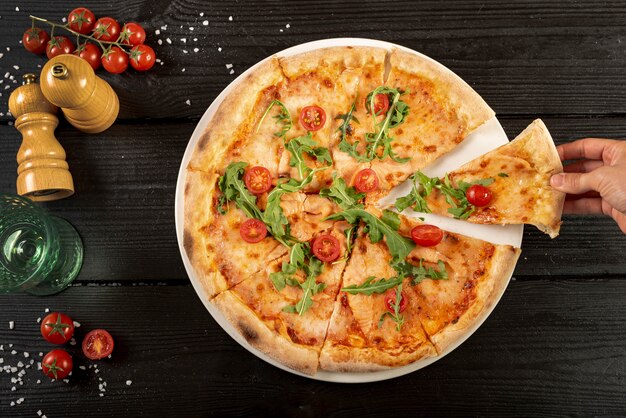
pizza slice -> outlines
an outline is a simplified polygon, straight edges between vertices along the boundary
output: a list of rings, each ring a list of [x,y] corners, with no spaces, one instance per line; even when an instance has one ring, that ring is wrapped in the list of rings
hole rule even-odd
[[[561,217],[565,194],[552,188],[549,182],[552,175],[563,171],[563,167],[551,136],[543,122],[538,119],[532,123],[512,141],[474,160],[451,172],[443,179],[429,179],[419,174],[413,180],[426,186],[420,193],[415,186],[411,194],[395,205],[400,210],[415,202],[418,210],[444,215],[482,224],[532,224],[553,238],[558,235],[561,222]]]

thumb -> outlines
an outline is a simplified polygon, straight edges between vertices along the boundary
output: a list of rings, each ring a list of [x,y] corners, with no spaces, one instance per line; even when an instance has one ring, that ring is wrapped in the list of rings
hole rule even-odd
[[[562,173],[554,175],[550,178],[550,183],[552,187],[560,191],[570,194],[581,194],[593,190],[598,192],[599,180],[598,170],[587,173]]]

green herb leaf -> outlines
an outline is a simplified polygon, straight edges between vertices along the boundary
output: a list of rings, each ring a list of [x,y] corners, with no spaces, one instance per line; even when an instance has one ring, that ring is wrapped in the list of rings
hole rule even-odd
[[[394,277],[386,279],[383,278],[378,280],[373,276],[371,276],[366,279],[366,281],[359,285],[353,285],[345,287],[340,290],[351,294],[360,294],[371,295],[375,293],[379,294],[384,292],[396,286],[404,281],[404,277]]]
[[[472,182],[458,181],[457,184],[457,188],[454,188],[451,183],[447,174],[446,175],[443,182],[440,182],[435,186],[443,193],[449,206],[448,212],[458,219],[467,219],[475,210],[475,206],[470,203],[469,202],[466,197],[466,192],[472,185],[479,184],[485,186],[491,185],[496,180],[493,178],[488,178],[476,180]]]
[[[366,194],[364,193],[358,193],[354,187],[348,187],[343,178],[335,176],[333,179],[333,183],[329,189],[321,189],[319,195],[330,199],[339,205],[342,209],[363,208],[362,204],[358,203],[358,201],[364,198]]]
[[[278,114],[273,117],[277,123],[281,125],[280,131],[276,132],[274,135],[283,139],[292,126],[292,122],[290,113],[286,106],[279,100],[273,100],[268,107],[262,116],[258,124],[256,132],[260,131],[259,130],[261,125],[266,117],[274,106],[279,106],[280,109]]]
[[[242,179],[245,172],[245,167],[249,164],[242,162],[232,163],[226,168],[225,173],[218,181],[218,186],[223,195],[218,201],[218,210],[225,212],[225,207],[228,202],[234,201],[239,209],[240,209],[250,218],[261,219],[261,212],[256,204],[256,197],[249,192]]]
[[[509,177],[509,175],[507,173],[501,172],[497,174],[499,175],[497,176],[502,177]]]
[[[367,143],[367,156],[370,161],[377,157],[382,160],[388,157],[397,162],[404,163],[410,160],[410,158],[399,158],[393,151],[391,144],[393,138],[389,136],[389,129],[394,128],[403,123],[410,110],[409,106],[400,100],[400,96],[405,93],[398,89],[380,86],[368,94],[366,101],[369,105],[369,109],[375,109],[375,99],[376,95],[381,94],[393,95],[390,101],[390,106],[387,112],[386,116],[382,122],[377,122],[377,115],[371,110],[373,125],[373,132],[365,135]]]
[[[290,167],[296,167],[298,171],[301,180],[305,178],[312,169],[307,166],[304,157],[304,152],[315,158],[319,161],[328,163],[328,165],[332,164],[332,160],[328,149],[320,146],[313,140],[311,132],[308,132],[307,135],[294,138],[287,142],[285,144],[286,149],[290,152],[291,156],[289,163]]]

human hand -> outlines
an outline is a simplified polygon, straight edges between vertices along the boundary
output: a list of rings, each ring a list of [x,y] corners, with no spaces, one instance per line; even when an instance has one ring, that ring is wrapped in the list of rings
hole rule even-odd
[[[558,146],[557,150],[562,161],[569,160],[578,160],[564,167],[564,173],[554,175],[551,179],[551,186],[560,191],[567,193],[563,213],[582,214],[605,214],[612,217],[616,221],[622,232],[626,233],[626,140],[615,140],[595,138],[586,138]]]

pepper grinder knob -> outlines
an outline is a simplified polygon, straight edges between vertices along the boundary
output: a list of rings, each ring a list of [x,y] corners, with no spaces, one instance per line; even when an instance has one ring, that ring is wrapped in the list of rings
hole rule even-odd
[[[50,103],[44,96],[34,74],[24,74],[24,84],[16,89],[9,98],[9,109],[16,119],[15,126],[23,136],[22,144],[17,155],[18,167],[17,171],[18,175],[16,184],[18,194],[28,197],[36,201],[48,201],[61,199],[70,196],[74,193],[73,180],[67,163],[65,151],[54,136],[54,131],[59,122],[56,116],[57,107]]]
[[[68,122],[82,132],[91,133],[98,133],[107,129],[114,123],[119,111],[119,101],[117,95],[108,83],[96,75],[90,65],[83,59],[74,55],[64,54],[53,58],[44,65],[41,74],[41,88],[44,95],[51,103],[61,108]]]

